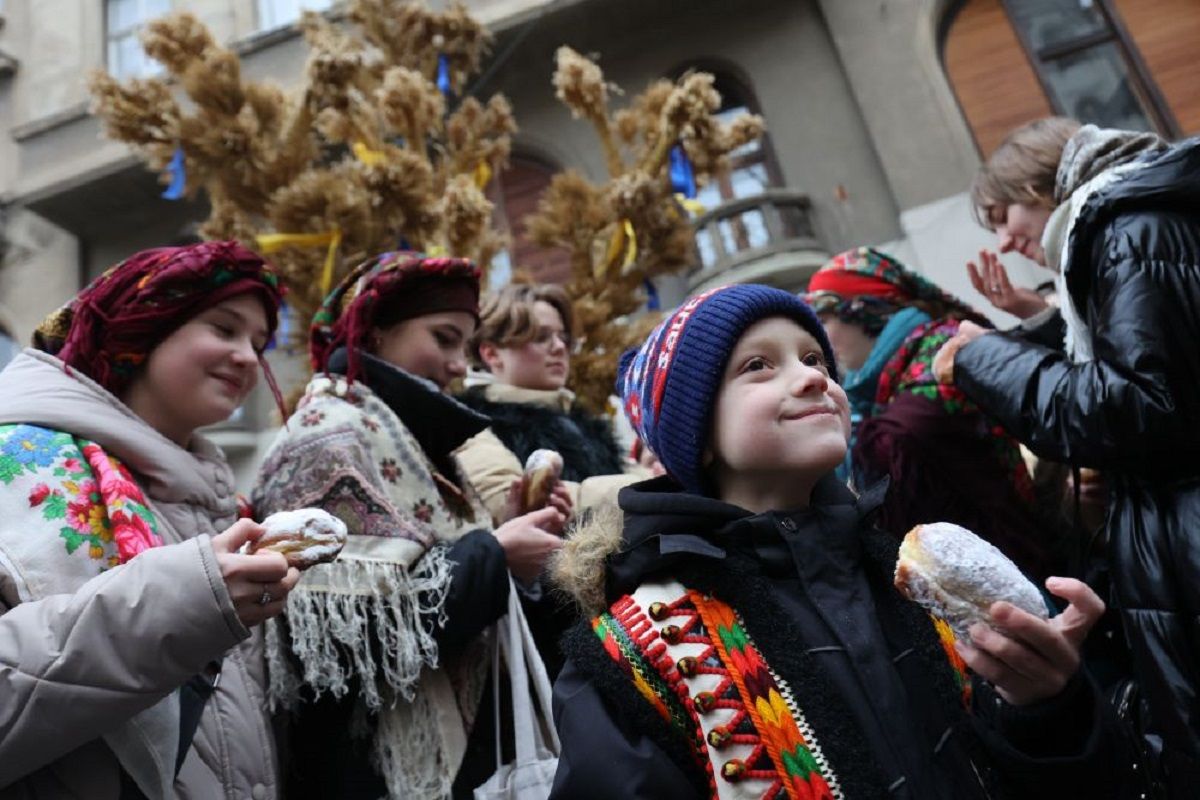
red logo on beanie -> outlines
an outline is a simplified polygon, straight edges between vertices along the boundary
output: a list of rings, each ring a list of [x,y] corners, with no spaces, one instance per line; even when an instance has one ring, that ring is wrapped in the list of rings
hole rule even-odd
[[[657,420],[665,387],[666,378],[687,322],[707,299],[717,292],[728,287],[718,287],[702,293],[690,299],[677,310],[668,323],[655,366],[655,371],[651,391],[652,406]]]

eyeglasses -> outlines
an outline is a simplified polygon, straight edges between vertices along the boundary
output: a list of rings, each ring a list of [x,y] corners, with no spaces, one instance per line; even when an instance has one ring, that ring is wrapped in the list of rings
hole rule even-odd
[[[572,346],[572,337],[565,331],[542,328],[533,339],[533,343],[540,345],[548,345],[553,339],[557,338],[566,349],[570,350]]]

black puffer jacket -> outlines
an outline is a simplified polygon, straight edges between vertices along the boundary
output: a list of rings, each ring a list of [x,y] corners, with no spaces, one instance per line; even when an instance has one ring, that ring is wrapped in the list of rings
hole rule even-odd
[[[1200,346],[1200,140],[1191,140],[1166,152],[1090,199],[1074,224],[1066,275],[1069,292],[1092,334],[1094,361],[1072,364],[1063,354],[1002,334],[985,335],[960,350],[955,360],[955,383],[1042,458],[1105,470],[1114,492],[1108,523],[1114,594],[1134,656],[1136,672],[1150,703],[1154,724],[1165,740],[1165,762],[1177,797],[1194,797],[1200,775]]]
[[[1058,697],[1020,709],[1003,703],[985,683],[975,679],[973,713],[967,716],[930,620],[892,588],[898,541],[872,527],[885,487],[856,498],[831,475],[817,486],[809,510],[753,514],[731,504],[678,491],[667,477],[622,489],[623,536],[582,529],[574,535],[592,538],[567,558],[594,558],[608,551],[602,576],[590,568],[570,568],[589,583],[602,583],[605,604],[656,578],[670,577],[729,602],[767,663],[786,681],[815,731],[848,799],[997,800],[1004,798],[1120,797],[1124,757],[1088,678],[1079,674]],[[554,686],[554,718],[564,745],[551,798],[697,798],[710,796],[705,777],[677,731],[662,720],[607,653],[590,624],[583,623],[563,639],[569,662]],[[595,600],[596,591],[581,588],[582,580],[572,587]],[[722,792],[732,788],[721,776],[715,779]]]

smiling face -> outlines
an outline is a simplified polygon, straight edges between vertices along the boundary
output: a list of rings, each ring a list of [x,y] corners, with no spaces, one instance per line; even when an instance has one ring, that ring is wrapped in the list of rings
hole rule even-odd
[[[812,335],[790,319],[774,317],[762,320],[747,329],[737,343],[726,366],[714,411],[714,424],[710,443],[712,464],[710,473],[716,482],[719,497],[754,511],[805,506],[813,485],[844,460],[850,428],[848,402],[844,391],[832,378],[820,345]]]
[[[270,335],[264,306],[256,295],[246,294],[230,298],[192,317],[151,351],[144,366],[123,394],[122,399],[131,409],[166,437],[185,446],[195,429],[225,420],[243,403],[257,381],[260,355]]]
[[[1044,206],[1025,203],[1012,203],[1003,207],[998,207],[992,212],[994,228],[999,238],[998,250],[1002,253],[1017,252],[1042,266],[1046,266],[1045,254],[1041,244],[1041,239],[1052,210]]]
[[[466,346],[475,328],[475,317],[464,311],[443,311],[404,320],[385,329],[376,329],[371,338],[372,354],[411,374],[433,381],[440,389],[445,390],[452,381],[465,375],[467,366]]]
[[[564,386],[569,375],[570,353],[570,339],[562,317],[554,306],[544,300],[538,300],[531,306],[535,333],[533,339],[520,345],[502,347],[492,342],[482,342],[479,347],[480,357],[498,381],[521,388],[543,390],[556,390]]]

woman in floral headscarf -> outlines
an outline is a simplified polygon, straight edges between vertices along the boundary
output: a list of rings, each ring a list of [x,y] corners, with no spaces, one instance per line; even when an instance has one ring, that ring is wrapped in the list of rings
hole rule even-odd
[[[513,518],[493,531],[490,516],[464,482],[452,453],[489,422],[444,392],[451,382],[466,373],[466,348],[478,322],[479,270],[468,260],[386,252],[357,267],[326,300],[314,320],[310,350],[316,374],[261,469],[255,506],[261,513],[301,506],[320,506],[344,520],[350,537],[337,562],[312,568],[289,601],[282,623],[270,630],[271,697],[293,708],[290,797],[392,798],[468,797],[497,768],[487,634],[508,606],[509,574],[531,581],[560,541],[564,513],[554,506]]]
[[[901,536],[915,524],[941,520],[962,524],[995,544],[1036,578],[1049,575],[1049,544],[1041,531],[1046,527],[1036,515],[1032,486],[1016,442],[952,386],[939,384],[932,373],[932,358],[965,320],[989,325],[979,313],[882,252],[863,247],[840,254],[818,271],[809,282],[807,299],[820,316],[845,372],[842,383],[850,400],[853,426],[851,449],[845,473],[860,489],[886,476],[891,482],[880,520],[883,528]]]
[[[20,353],[0,376],[0,686],[0,796],[100,799],[195,797],[238,799],[279,797],[275,758],[265,696],[260,622],[280,612],[299,575],[278,553],[238,554],[242,544],[261,535],[261,527],[239,516],[231,471],[221,452],[195,430],[225,419],[242,403],[257,380],[262,351],[275,329],[280,294],[276,279],[261,258],[230,241],[145,250],[108,271],[45,322],[34,337],[37,348]]]

